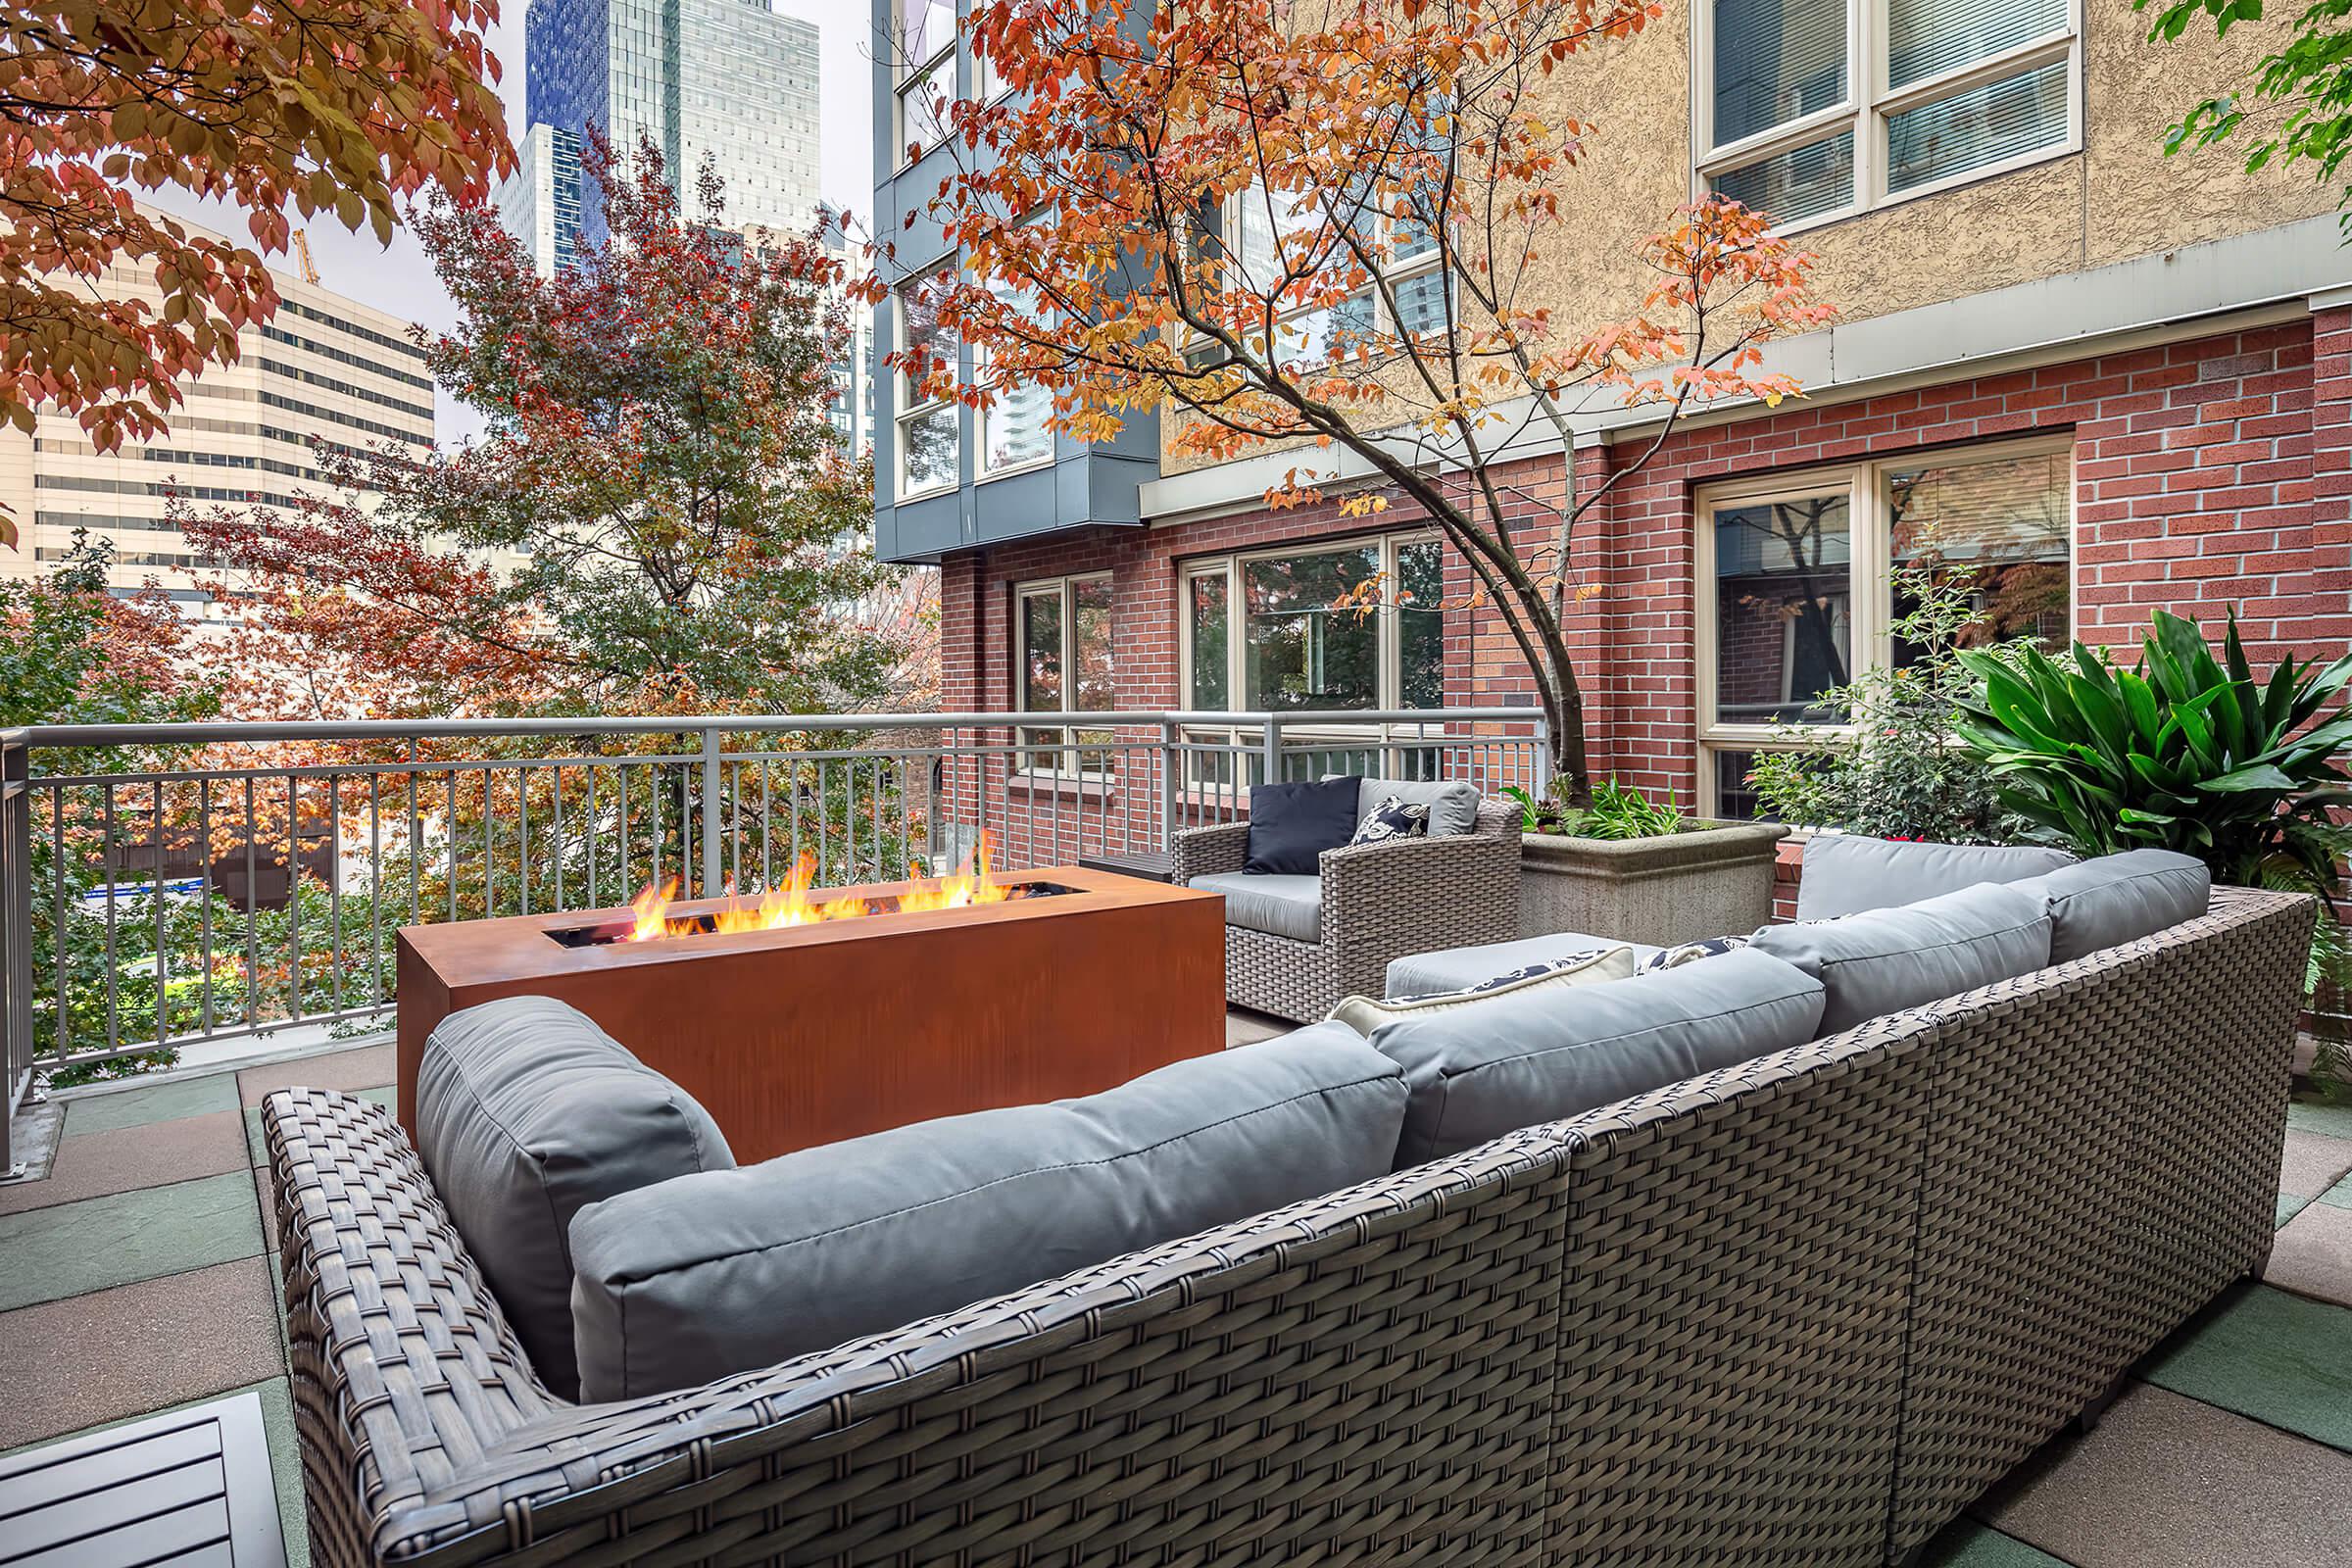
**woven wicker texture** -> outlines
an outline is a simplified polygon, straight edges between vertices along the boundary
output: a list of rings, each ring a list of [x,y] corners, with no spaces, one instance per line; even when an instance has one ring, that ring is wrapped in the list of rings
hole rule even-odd
[[[1347,995],[1385,996],[1387,964],[1408,955],[1507,941],[1517,937],[1520,864],[1519,810],[1511,802],[1482,800],[1474,833],[1446,838],[1398,840],[1328,851],[1321,857],[1320,941],[1312,944],[1230,924],[1226,927],[1227,1000],[1237,1005],[1299,1021],[1320,1019]],[[1176,833],[1172,848],[1172,880],[1181,886],[1197,875],[1240,872],[1246,863],[1248,823],[1239,821]]]
[[[1897,1559],[2071,1415],[2124,1364],[2265,1255],[2307,904],[2281,895],[2227,894],[2209,916],[2153,938],[1073,1275],[860,1343],[656,1399],[575,1409],[541,1389],[387,1110],[326,1092],[276,1093],[264,1107],[278,1189],[296,1394],[317,1556],[321,1563],[1006,1565],[1873,1563]]]
[[[1930,1135],[1891,1545],[1896,1554],[1916,1545],[2105,1391],[2140,1354],[2268,1254],[2309,903],[2292,896],[2218,890],[2210,914],[2164,933],[1932,1006],[1938,1029],[1929,1102]]]

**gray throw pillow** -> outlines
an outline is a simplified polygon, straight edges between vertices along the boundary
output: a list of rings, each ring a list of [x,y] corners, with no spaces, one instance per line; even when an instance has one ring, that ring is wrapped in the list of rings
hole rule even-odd
[[[1475,785],[1464,781],[1434,781],[1400,780],[1368,777],[1359,780],[1357,803],[1358,828],[1393,798],[1408,806],[1421,805],[1430,807],[1428,833],[1430,837],[1461,836],[1475,831],[1480,795]],[[1346,775],[1326,775],[1327,779]]]
[[[1776,958],[1740,951],[1648,975],[1563,990],[1538,988],[1456,1009],[1386,1023],[1372,1037],[1372,1046],[1403,1066],[1412,1097],[1396,1161],[1400,1169],[1474,1146],[1519,1128],[1568,1117],[1621,1099],[1816,1038],[1824,992],[1819,982]]]
[[[2012,886],[2046,897],[2053,931],[2049,960],[2053,965],[2155,933],[2208,912],[2211,878],[2207,865],[2189,856],[2150,848],[2084,860]]]
[[[1879,839],[1860,835],[1819,833],[1806,840],[1795,914],[1800,921],[1834,918],[1862,911],[1916,903],[1983,883],[2009,883],[2047,873],[2075,861],[2066,851],[2038,846],[1970,846]]]
[[[675,1084],[642,1064],[585,1014],[553,998],[515,997],[464,1009],[447,1016],[429,1037],[418,1067],[417,1150],[439,1195],[545,1384],[567,1399],[578,1394],[570,1301],[573,1265],[567,1232],[575,1213],[594,1202],[684,1175],[730,1170],[735,1164],[724,1136],[704,1108]]]
[[[694,1176],[626,1194],[582,1211],[573,1223],[574,1312],[584,1398],[617,1399],[683,1388],[836,1346],[1386,1173],[1395,1149],[1406,1095],[1398,1070],[1343,1025],[1322,1023],[1273,1041],[1175,1063],[1095,1097],[949,1117],[792,1153],[744,1169]]]
[[[1763,927],[1755,933],[1746,952],[1776,956],[1821,981],[1827,993],[1822,1029],[1831,1034],[1874,1018],[1953,996],[2044,967],[2049,958],[2051,927],[2042,894],[2000,884],[1986,883],[1923,902],[1831,920]]]

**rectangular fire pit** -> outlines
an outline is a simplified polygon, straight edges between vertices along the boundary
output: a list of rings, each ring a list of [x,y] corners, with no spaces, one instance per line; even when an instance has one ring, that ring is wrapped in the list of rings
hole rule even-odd
[[[639,915],[628,908],[406,927],[398,931],[398,1116],[414,1136],[416,1076],[426,1037],[447,1013],[501,997],[543,994],[571,1004],[712,1111],[740,1163],[942,1115],[1097,1093],[1163,1064],[1224,1048],[1223,906],[1217,895],[1065,865],[992,878],[995,885],[1026,885],[1020,898],[952,907],[899,909],[938,885],[918,882],[822,890],[814,899],[864,902],[869,913],[766,929],[712,930],[725,911],[743,912],[754,900],[686,901],[663,910],[663,935],[627,941]]]

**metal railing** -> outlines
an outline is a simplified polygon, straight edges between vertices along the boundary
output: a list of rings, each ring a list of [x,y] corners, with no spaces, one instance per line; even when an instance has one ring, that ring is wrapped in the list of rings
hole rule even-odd
[[[400,925],[618,906],[649,885],[674,884],[680,898],[765,891],[797,873],[824,887],[947,871],[987,842],[1001,868],[1164,855],[1171,832],[1240,814],[1252,783],[1335,773],[1471,780],[1487,791],[1543,783],[1546,751],[1540,710],[1500,708],[1375,712],[1014,712],[30,727],[0,734],[0,1010],[10,1110],[37,1072],[76,1076],[203,1042],[288,1031],[380,1027],[392,1004],[394,934]]]

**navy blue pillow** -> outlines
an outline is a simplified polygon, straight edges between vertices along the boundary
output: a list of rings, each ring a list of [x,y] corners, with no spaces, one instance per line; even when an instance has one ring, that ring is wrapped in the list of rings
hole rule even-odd
[[[1318,781],[1251,786],[1246,869],[1250,874],[1318,874],[1320,853],[1348,845],[1356,829],[1359,781],[1351,776]]]

